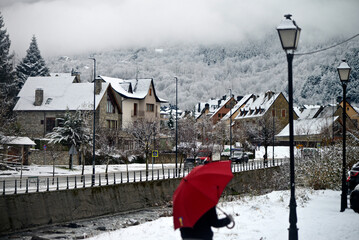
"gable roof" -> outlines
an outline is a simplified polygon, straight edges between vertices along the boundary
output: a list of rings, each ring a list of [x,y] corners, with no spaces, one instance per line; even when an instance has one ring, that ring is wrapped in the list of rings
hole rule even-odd
[[[220,121],[229,119],[230,115],[232,114],[232,115],[244,104],[254,95],[252,94],[248,94],[246,95],[240,99],[240,100]]]
[[[322,133],[323,129],[327,128],[333,124],[333,123],[340,117],[337,116],[333,117],[326,117],[318,118],[302,119],[294,120],[293,123],[293,130],[294,136],[314,135],[318,135]],[[277,137],[288,137],[289,135],[289,123],[280,133],[275,136]]]
[[[247,118],[259,117],[263,116],[281,94],[282,93],[274,93],[270,91],[265,92],[250,99],[249,100],[241,110],[241,113],[236,116],[235,120]]]
[[[235,99],[234,98],[229,96],[230,97],[228,97],[223,101],[221,103],[218,107],[213,113],[210,117],[211,118],[217,114],[219,110],[220,111],[231,99]]]
[[[85,83],[73,83],[75,76],[59,76],[57,77],[30,77],[27,79],[18,95],[19,99],[13,110],[16,111],[54,111],[77,110],[93,110],[93,105],[94,97],[93,93],[94,89],[94,84],[89,82]],[[43,100],[40,106],[34,106],[35,96],[35,90],[39,88],[43,90]],[[110,84],[106,83],[102,83],[102,88],[100,93],[96,95],[96,109]]]
[[[111,83],[112,88],[123,97],[134,99],[144,99],[147,95],[152,84],[153,90],[156,101],[161,102],[167,102],[167,100],[162,99],[157,96],[154,86],[152,78],[142,79],[132,79],[126,80],[122,79],[103,76],[99,76],[101,79],[107,83]]]

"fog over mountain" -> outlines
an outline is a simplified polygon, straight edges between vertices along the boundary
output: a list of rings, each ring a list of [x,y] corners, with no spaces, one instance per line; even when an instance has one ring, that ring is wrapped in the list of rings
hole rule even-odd
[[[236,95],[242,95],[250,93],[259,93],[269,90],[286,92],[288,81],[286,56],[280,45],[278,34],[271,34],[260,40],[249,40],[238,43],[205,45],[195,44],[171,44],[152,47],[146,46],[139,48],[123,48],[100,52],[94,52],[71,56],[47,57],[46,62],[52,72],[70,72],[72,68],[80,72],[82,81],[88,81],[92,80],[93,62],[89,57],[95,57],[97,62],[97,75],[101,75],[122,78],[153,78],[157,93],[161,97],[167,99],[171,104],[175,103],[175,77],[179,78],[178,87],[178,100],[180,108],[191,110],[197,102],[203,102],[213,97],[219,97],[229,94],[229,88]],[[336,69],[339,65],[342,59],[346,58],[352,70],[347,96],[351,99],[351,103],[359,105],[359,82],[358,78],[359,66],[359,37],[346,43],[328,50],[313,54],[295,56],[293,64],[294,92],[294,100],[297,105],[304,104],[327,104],[335,102],[338,96],[342,96],[342,89]],[[326,41],[300,45],[297,53],[309,52],[331,46],[344,40],[343,38],[334,38]]]

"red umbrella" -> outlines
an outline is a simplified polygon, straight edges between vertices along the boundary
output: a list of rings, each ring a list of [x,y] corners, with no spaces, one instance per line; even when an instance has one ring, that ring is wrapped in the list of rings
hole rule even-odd
[[[175,229],[183,227],[193,227],[202,215],[217,204],[220,197],[224,189],[233,176],[231,169],[231,161],[217,161],[196,167],[185,177],[182,180],[178,187],[175,191],[173,197],[173,213],[174,227]]]

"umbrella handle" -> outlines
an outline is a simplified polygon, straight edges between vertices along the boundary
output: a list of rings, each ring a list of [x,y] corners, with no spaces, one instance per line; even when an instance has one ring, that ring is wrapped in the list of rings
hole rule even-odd
[[[233,229],[235,226],[235,222],[233,218],[234,217],[229,218],[232,220],[230,221],[234,224],[231,226],[227,226],[229,225],[225,226],[229,229]],[[218,209],[227,217],[229,217],[229,215],[220,208],[217,206],[216,205],[217,209]]]

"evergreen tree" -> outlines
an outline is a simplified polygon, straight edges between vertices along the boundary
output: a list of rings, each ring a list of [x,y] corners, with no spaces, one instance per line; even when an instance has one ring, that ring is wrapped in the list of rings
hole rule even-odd
[[[14,121],[11,121],[12,113],[12,109],[16,102],[16,96],[18,92],[18,89],[16,80],[16,76],[13,65],[13,54],[9,54],[11,42],[7,33],[7,31],[4,27],[3,17],[0,12],[0,131],[9,133],[10,129],[9,125]]]
[[[69,147],[74,146],[77,152],[79,152],[80,148],[89,143],[91,139],[91,135],[90,130],[87,126],[86,121],[86,116],[84,116],[84,113],[77,111],[73,114],[68,111],[65,114],[64,118],[58,120],[62,121],[61,126],[55,127],[51,132],[46,135],[50,139],[49,143],[58,143]],[[72,169],[72,156],[70,156],[69,161],[69,168]]]
[[[39,76],[48,76],[49,74],[49,69],[46,67],[45,62],[40,53],[35,36],[33,36],[28,50],[26,55],[22,60],[22,62],[18,65],[16,69],[17,71],[17,75],[20,81],[21,87],[28,77]]]

